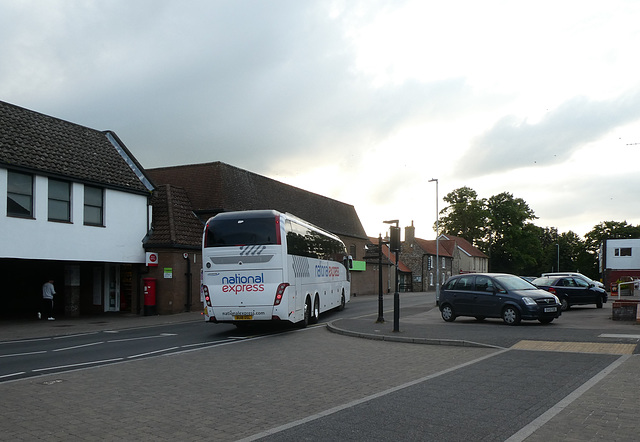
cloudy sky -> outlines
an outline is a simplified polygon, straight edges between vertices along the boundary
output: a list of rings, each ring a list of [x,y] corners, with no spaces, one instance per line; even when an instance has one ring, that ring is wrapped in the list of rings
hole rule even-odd
[[[95,0],[1,0],[0,5],[0,100],[96,129],[115,131],[145,168],[220,161],[354,205],[369,236],[385,232],[384,220],[398,218],[402,227],[414,222],[417,237],[435,238],[436,185],[428,180],[438,178],[439,209],[445,207],[441,197],[462,186],[472,187],[484,199],[505,191],[525,200],[539,218],[534,223],[584,235],[601,221],[612,220],[640,224],[640,1],[517,1],[241,0]]]

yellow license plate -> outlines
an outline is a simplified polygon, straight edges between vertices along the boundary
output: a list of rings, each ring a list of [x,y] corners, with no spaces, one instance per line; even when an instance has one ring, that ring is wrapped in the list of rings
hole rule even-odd
[[[233,319],[238,320],[252,320],[253,318],[253,316],[251,315],[237,315],[233,317],[235,318]]]

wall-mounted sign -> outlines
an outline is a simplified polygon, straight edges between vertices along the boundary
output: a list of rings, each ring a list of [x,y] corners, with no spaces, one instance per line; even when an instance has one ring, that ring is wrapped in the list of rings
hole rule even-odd
[[[158,266],[158,253],[154,252],[146,252],[146,265],[149,266]]]
[[[164,268],[164,278],[167,279],[172,279],[172,268]]]

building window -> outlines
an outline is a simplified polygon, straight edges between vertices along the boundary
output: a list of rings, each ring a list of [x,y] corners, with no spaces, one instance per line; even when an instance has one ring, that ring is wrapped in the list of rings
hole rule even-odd
[[[8,171],[7,196],[7,215],[28,218],[33,216],[33,175],[10,171]]]
[[[70,221],[71,193],[71,185],[69,182],[50,179],[48,181],[48,221]]]
[[[628,247],[630,248],[616,248],[615,251],[615,256],[632,256],[632,248]]]
[[[84,191],[84,225],[103,226],[103,190],[100,188],[85,186]]]
[[[446,262],[445,257],[442,257],[441,260],[441,268],[445,269],[444,268],[446,267]]]
[[[428,270],[431,270],[433,267],[433,256],[429,255],[431,256],[428,256],[427,267]]]
[[[353,260],[356,260],[357,258],[356,254],[357,250],[357,248],[355,244],[351,244],[353,245],[350,245],[350,254]]]

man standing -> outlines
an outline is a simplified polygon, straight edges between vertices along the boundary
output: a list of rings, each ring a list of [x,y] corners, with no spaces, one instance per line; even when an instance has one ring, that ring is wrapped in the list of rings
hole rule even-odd
[[[51,278],[48,282],[44,283],[42,289],[42,293],[44,309],[44,313],[45,317],[49,320],[56,320],[53,316],[53,295],[56,294],[53,283],[55,281]]]

